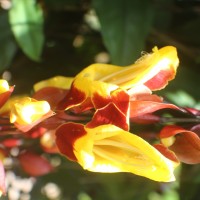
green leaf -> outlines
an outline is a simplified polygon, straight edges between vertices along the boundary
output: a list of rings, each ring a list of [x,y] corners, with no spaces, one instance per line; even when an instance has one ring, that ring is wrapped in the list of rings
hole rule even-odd
[[[39,61],[42,51],[44,41],[43,26],[43,14],[41,8],[37,5],[35,0],[13,0],[12,3],[12,7],[9,12],[9,19],[11,26],[11,28],[14,34],[15,38],[18,43],[20,47],[27,56],[36,61]]]
[[[93,0],[93,5],[97,13],[101,26],[101,30],[105,45],[107,48],[111,56],[112,63],[121,65],[125,65],[133,63],[139,56],[145,45],[145,40],[149,31],[151,26],[154,13],[154,8],[152,5],[150,0],[144,0],[140,1],[136,0],[109,0],[111,1],[103,0]]]
[[[13,40],[12,33],[10,29],[8,21],[8,17],[7,13],[3,12],[0,15],[0,30],[2,30],[0,36],[0,71],[2,71],[9,66],[16,52],[16,48],[17,49],[15,41]]]

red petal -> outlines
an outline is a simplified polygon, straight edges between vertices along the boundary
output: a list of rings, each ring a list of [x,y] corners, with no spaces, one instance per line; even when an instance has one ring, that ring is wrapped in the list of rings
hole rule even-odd
[[[8,99],[12,93],[14,89],[14,86],[10,87],[9,91],[5,92],[1,94],[0,95],[0,108],[3,106]]]
[[[20,153],[19,160],[22,167],[25,172],[32,176],[41,176],[46,174],[52,172],[54,168],[53,167],[48,160],[43,157],[40,155],[36,154],[32,152],[27,151],[21,154]]]
[[[172,104],[156,102],[152,101],[141,101],[135,100],[137,101],[131,101],[130,104],[130,118],[140,116],[138,115],[143,115],[145,114],[154,112],[158,110],[168,108],[172,109],[176,109],[181,110],[178,107]]]
[[[87,124],[87,128],[93,128],[101,125],[108,124],[112,124],[117,126],[125,130],[128,130],[129,126],[128,122],[126,115],[123,114],[114,103],[109,103],[108,105],[103,108],[97,110],[93,117],[92,121],[91,121]]]
[[[173,151],[174,151],[176,155],[180,161],[189,164],[195,164],[200,163],[200,139],[198,136],[198,135],[191,131],[186,130],[181,127],[173,125],[169,126],[167,126],[162,129],[160,133],[160,138],[168,138],[174,136],[175,136],[175,142],[168,148]]]
[[[107,105],[112,102],[125,114],[127,114],[127,110],[128,112],[130,98],[128,93],[126,91],[119,89],[120,90],[116,90],[109,96],[105,97],[101,96],[97,93],[94,93],[93,96],[92,101],[94,105],[95,108],[98,109],[105,107]]]
[[[174,152],[169,150],[169,149],[162,144],[156,144],[152,146],[156,147],[155,148],[167,158],[173,161],[178,163],[179,161]]]
[[[70,107],[70,111],[72,111],[72,112],[77,114],[80,113],[87,111],[94,108],[94,106],[92,102],[90,97],[86,98],[80,105],[75,106],[71,108]]]
[[[130,97],[128,93],[126,91],[122,90],[118,89],[120,90],[116,90],[112,93],[111,97],[112,95],[112,100],[115,105],[116,105],[126,116],[129,109],[130,103],[129,104],[130,100]]]
[[[160,72],[152,78],[145,83],[144,85],[148,87],[149,89],[153,91],[154,90],[158,90],[164,88],[168,83],[168,81],[172,80],[174,78],[175,72],[168,69],[164,70],[160,70]]]
[[[57,108],[57,109],[61,110],[66,109],[68,109],[74,106],[76,106],[80,104],[86,100],[86,94],[83,92],[79,90],[72,84],[71,88],[67,95],[65,97],[59,104]]]
[[[157,95],[153,94],[138,94],[140,95],[136,95],[135,98],[136,99],[132,99],[131,97],[131,100],[148,101],[158,102],[162,103],[163,102],[163,98]]]
[[[54,87],[46,87],[44,88],[43,88],[36,92],[33,96],[34,99],[40,100],[44,100],[48,102],[50,104],[51,108],[55,108],[62,99],[63,101],[63,98],[67,95],[68,91],[68,90],[63,89]]]
[[[73,147],[74,143],[77,139],[86,134],[86,132],[84,128],[84,125],[75,123],[68,123],[61,125],[56,131],[56,143],[58,148],[60,152],[66,156],[71,160],[75,161],[77,160],[75,154],[74,156]]]

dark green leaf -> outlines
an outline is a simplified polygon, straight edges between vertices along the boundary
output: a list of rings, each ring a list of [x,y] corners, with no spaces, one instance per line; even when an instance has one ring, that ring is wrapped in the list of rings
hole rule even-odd
[[[150,29],[152,23],[153,15],[153,7],[150,0],[145,0],[141,1],[135,0],[109,0],[111,1],[103,0],[93,0],[93,4],[99,18],[101,26],[101,30],[105,45],[110,53],[112,62],[113,63],[121,65],[125,65],[133,63],[140,54],[144,47],[146,37]]]
[[[43,28],[43,14],[41,8],[36,4],[35,0],[13,0],[12,3],[12,7],[9,12],[9,18],[12,30],[14,34],[15,38],[18,43],[20,47],[27,56],[36,61],[39,61],[43,46],[44,41]]]
[[[1,31],[0,36],[0,71],[4,70],[5,68],[9,66],[16,51],[16,44],[14,40],[13,41],[12,33],[10,29],[8,21],[8,17],[6,13],[1,13],[0,16],[0,30],[2,30],[4,31]]]

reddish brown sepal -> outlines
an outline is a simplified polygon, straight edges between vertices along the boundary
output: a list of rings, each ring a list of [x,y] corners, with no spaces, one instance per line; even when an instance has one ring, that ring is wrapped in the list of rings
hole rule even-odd
[[[36,92],[33,96],[34,99],[39,100],[43,100],[47,101],[50,105],[53,110],[64,98],[67,95],[68,91],[68,90],[63,89],[55,87],[46,87],[44,88],[43,88]]]
[[[156,102],[152,101],[143,101],[138,100],[134,101],[131,101],[130,104],[130,118],[135,117],[149,113],[150,113],[154,112],[158,110],[167,108],[181,110],[178,107],[172,104]]]
[[[161,153],[167,158],[175,162],[179,163],[179,161],[177,157],[174,152],[170,150],[162,144],[154,144],[153,146]]]
[[[162,129],[160,133],[160,138],[168,138],[174,136],[175,138],[175,142],[170,146],[169,147],[170,150],[174,151],[176,155],[180,161],[189,164],[195,164],[200,163],[200,139],[197,134],[191,131],[184,129],[181,127],[173,125],[169,126],[167,126]]]
[[[43,157],[42,156],[35,153],[29,151],[25,151],[25,152],[19,155],[19,157],[18,157],[23,170],[28,174],[32,176],[41,176],[49,173],[53,171],[54,169],[53,167],[48,160]]]

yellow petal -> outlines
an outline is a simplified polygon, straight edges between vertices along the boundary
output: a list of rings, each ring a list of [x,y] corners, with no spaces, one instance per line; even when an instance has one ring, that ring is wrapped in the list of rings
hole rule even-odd
[[[45,101],[38,101],[34,99],[27,97],[23,97],[25,98],[18,99],[11,105],[10,120],[11,123],[16,123],[26,125],[26,124],[30,124],[36,121],[46,114],[50,111],[50,105]]]
[[[115,90],[119,87],[118,86],[111,84],[98,81],[94,81],[88,78],[79,77],[75,79],[74,83],[74,87],[78,89],[79,91],[84,92],[87,97],[91,97],[95,94],[98,94],[99,96],[106,97],[110,96],[110,92]]]
[[[160,153],[153,147],[143,139],[135,135],[125,131],[113,125],[104,125],[91,129],[87,129],[87,134],[78,139],[74,144],[74,152],[78,161],[82,167],[90,171],[97,172],[130,172],[138,175],[143,176],[156,181],[161,181],[166,182],[173,181],[175,178],[173,174],[174,167],[173,162],[169,160]]]
[[[45,80],[39,82],[34,85],[34,90],[35,92],[45,87],[57,87],[63,89],[69,89],[74,78],[70,77],[58,76],[56,76],[49,79]]]
[[[9,85],[7,81],[2,79],[0,79],[0,94],[5,92],[9,90]]]
[[[173,70],[175,75],[179,62],[179,60],[177,56],[177,52],[175,47],[171,46],[167,46],[160,49],[154,48],[153,53],[144,55],[133,64],[129,66],[123,67],[113,65],[105,64],[93,64],[86,68],[77,75],[76,78],[80,77],[89,79],[94,81],[96,80],[118,85],[120,87],[125,89],[129,89],[135,85],[142,84],[144,83],[153,77],[162,69],[169,68]]]
[[[25,95],[18,95],[20,96],[16,95],[18,96],[11,96],[8,100],[0,109],[0,114],[4,114],[9,113],[11,109],[11,105],[18,99],[23,98],[21,97],[25,97]]]
[[[94,93],[96,93],[101,96],[106,97],[114,90],[120,87],[121,88],[126,90],[136,88],[140,85],[143,85],[154,77],[160,73],[158,72],[164,71],[167,76],[163,80],[161,79],[159,85],[154,90],[163,88],[168,82],[174,78],[179,62],[179,60],[177,56],[177,52],[175,47],[171,46],[167,46],[160,49],[154,48],[153,53],[144,55],[137,61],[133,64],[129,66],[123,67],[107,64],[93,64],[89,66],[83,70],[75,77],[74,82],[74,87],[81,91],[85,93],[87,97],[92,97]]]

